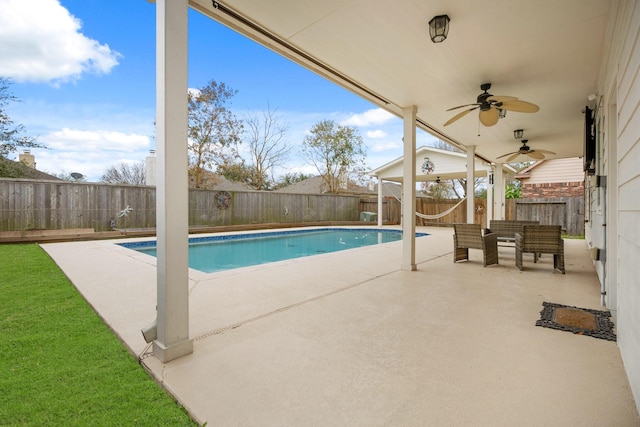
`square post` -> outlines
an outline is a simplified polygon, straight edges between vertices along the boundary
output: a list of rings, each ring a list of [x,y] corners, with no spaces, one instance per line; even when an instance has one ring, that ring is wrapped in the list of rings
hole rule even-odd
[[[153,345],[154,356],[164,363],[193,352],[193,344],[189,337],[188,262],[188,191],[187,146],[188,122],[187,97],[188,0],[156,0],[156,48],[157,52],[156,75],[157,110],[156,115],[157,162],[157,333]]]
[[[475,182],[475,145],[467,146],[467,183],[466,187],[467,201],[467,223],[471,224],[474,223],[475,205],[474,180]]]
[[[416,117],[417,109],[414,105],[403,109],[404,129],[404,136],[403,140],[404,144],[403,170],[402,223],[403,239],[402,270],[413,271],[417,270],[415,259],[415,227],[416,197],[416,149],[415,145],[416,135]]]

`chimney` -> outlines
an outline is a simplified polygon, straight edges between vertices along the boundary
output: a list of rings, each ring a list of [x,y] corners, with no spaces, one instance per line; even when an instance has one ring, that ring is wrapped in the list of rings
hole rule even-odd
[[[18,160],[23,163],[27,166],[34,169],[36,168],[35,157],[35,156],[30,153],[30,150],[24,150],[24,153],[19,154],[19,158]]]

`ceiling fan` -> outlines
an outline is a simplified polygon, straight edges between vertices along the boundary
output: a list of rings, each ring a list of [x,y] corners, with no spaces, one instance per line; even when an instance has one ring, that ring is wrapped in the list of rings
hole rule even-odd
[[[496,158],[499,159],[503,157],[510,156],[506,160],[506,164],[512,161],[521,155],[526,155],[536,160],[541,160],[545,158],[545,154],[557,154],[551,151],[541,149],[535,150],[530,148],[527,144],[528,140],[524,139],[522,141],[522,146],[517,151],[505,154]]]
[[[483,125],[488,127],[496,124],[500,117],[501,110],[509,111],[533,113],[539,111],[539,107],[532,103],[520,100],[518,98],[510,96],[495,96],[487,92],[491,87],[491,83],[483,83],[480,87],[484,92],[477,96],[477,103],[463,105],[451,108],[445,111],[450,111],[461,108],[468,107],[472,107],[454,116],[444,124],[445,127],[463,117],[470,112],[479,109],[479,117],[480,121]]]

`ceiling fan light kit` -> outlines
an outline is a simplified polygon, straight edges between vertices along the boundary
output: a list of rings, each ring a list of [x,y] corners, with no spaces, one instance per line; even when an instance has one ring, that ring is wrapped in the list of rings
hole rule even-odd
[[[480,87],[483,92],[477,98],[476,103],[463,105],[451,108],[445,111],[450,111],[461,108],[471,107],[454,116],[443,125],[446,126],[460,119],[470,112],[479,109],[479,120],[485,126],[489,127],[495,125],[501,117],[505,116],[507,111],[533,113],[539,111],[539,107],[531,102],[524,101],[512,96],[494,96],[487,91],[491,88],[491,83],[483,83]]]

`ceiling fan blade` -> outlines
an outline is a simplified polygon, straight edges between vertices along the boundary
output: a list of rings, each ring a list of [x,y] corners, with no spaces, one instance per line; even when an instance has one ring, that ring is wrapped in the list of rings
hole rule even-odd
[[[554,155],[557,153],[548,150],[540,149],[538,149],[534,150],[541,153]]]
[[[452,123],[463,117],[470,112],[480,107],[475,107],[470,109],[469,109],[457,114],[447,121],[443,126],[447,126]]]
[[[514,101],[518,99],[517,97],[507,96],[492,96],[488,98],[487,101],[492,102],[503,102]]]
[[[509,101],[503,102],[500,108],[510,111],[520,112],[533,113],[539,111],[540,107],[530,102],[519,100]]]
[[[526,154],[530,157],[537,160],[541,160],[545,158],[544,154],[536,150],[531,150]]]
[[[506,159],[506,163],[510,163],[514,160],[522,153],[518,152],[517,152],[513,154],[513,155]]]
[[[519,154],[519,152],[509,152],[511,153],[507,153],[496,158],[497,159],[498,159],[508,156],[515,154]]]
[[[479,115],[480,121],[483,125],[488,127],[494,125],[498,122],[499,118],[499,112],[497,108],[493,107],[487,110],[480,111]]]
[[[466,107],[474,106],[478,106],[481,104],[475,103],[471,104],[468,104],[455,107],[450,108],[445,111],[450,111],[461,108]]]

